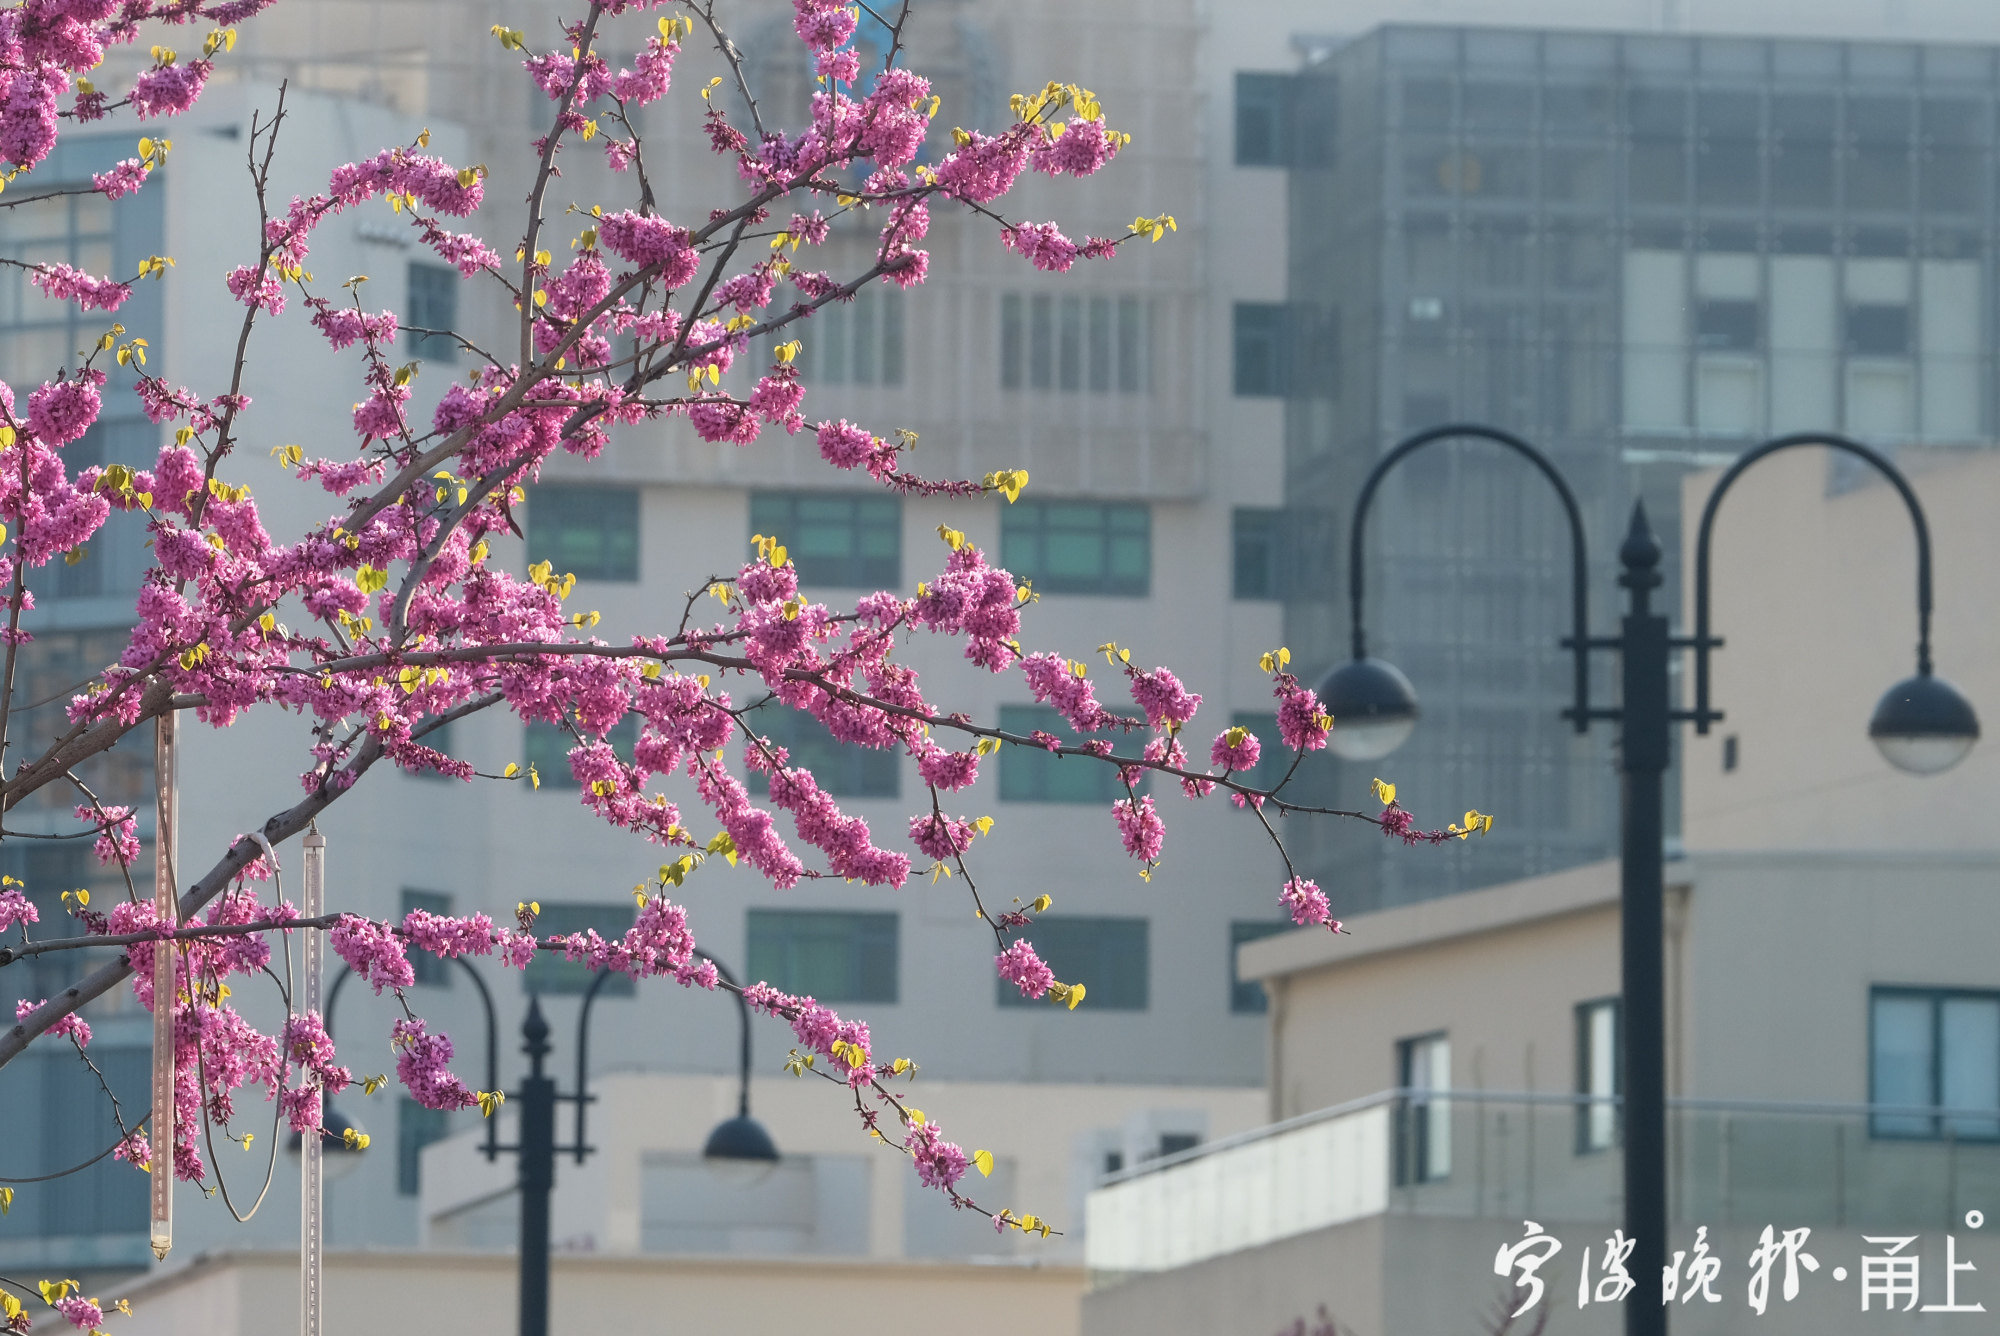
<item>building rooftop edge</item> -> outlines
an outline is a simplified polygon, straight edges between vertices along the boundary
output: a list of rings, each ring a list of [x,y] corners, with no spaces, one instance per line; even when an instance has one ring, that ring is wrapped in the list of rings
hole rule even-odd
[[[1244,978],[1274,978],[1367,957],[1616,904],[1618,894],[1616,861],[1603,860],[1545,875],[1372,912],[1348,921],[1349,933],[1337,935],[1315,928],[1284,933],[1245,944],[1238,952],[1239,975]],[[1669,867],[1669,882],[1677,880],[1672,874],[1686,865],[1677,863]]]

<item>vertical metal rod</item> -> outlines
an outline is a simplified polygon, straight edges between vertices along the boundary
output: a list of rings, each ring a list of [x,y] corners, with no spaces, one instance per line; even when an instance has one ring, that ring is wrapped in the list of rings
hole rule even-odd
[[[1622,818],[1621,909],[1622,1017],[1625,1031],[1624,1088],[1626,1134],[1624,1169],[1626,1233],[1635,1243],[1629,1270],[1639,1284],[1626,1308],[1626,1336],[1666,1336],[1667,1314],[1658,1298],[1667,1249],[1663,927],[1663,776],[1669,756],[1668,621],[1650,608],[1651,592],[1659,586],[1661,549],[1639,503],[1619,554],[1624,570],[1619,582],[1629,591],[1629,609],[1622,626],[1621,777]]]
[[[154,991],[152,1069],[152,1111],[150,1117],[150,1243],[156,1259],[164,1261],[173,1243],[173,1209],[175,1101],[176,1083],[174,1043],[176,992],[173,943],[163,940],[155,943],[153,966]],[[168,931],[178,925],[178,902],[175,866],[177,847],[177,715],[170,710],[156,720],[155,774],[156,806],[154,905],[159,924]]]
[[[320,1336],[322,1315],[323,1249],[323,1127],[301,1136],[301,1287],[300,1292],[301,1336]],[[304,838],[302,916],[310,919],[324,914],[324,871],[326,839],[313,825]],[[303,934],[303,967],[298,1004],[301,1013],[320,1013],[324,946],[321,932],[308,929]],[[322,1123],[326,1111],[322,1092],[320,1102]]]
[[[526,1041],[522,1050],[531,1058],[530,1072],[520,1091],[519,1169],[520,1217],[519,1248],[519,1336],[547,1336],[550,1274],[550,1202],[555,1170],[554,1124],[555,1084],[543,1071],[549,1029],[536,997],[531,995],[530,1011],[521,1031]]]

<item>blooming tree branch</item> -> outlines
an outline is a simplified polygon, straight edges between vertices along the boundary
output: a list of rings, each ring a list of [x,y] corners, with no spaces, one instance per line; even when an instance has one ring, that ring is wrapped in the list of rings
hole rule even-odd
[[[614,644],[589,634],[598,616],[569,609],[576,578],[542,561],[521,574],[494,558],[543,467],[560,453],[593,460],[616,430],[681,418],[701,440],[750,447],[768,430],[810,434],[824,464],[904,495],[1018,498],[1029,477],[1006,467],[977,478],[923,477],[906,467],[912,436],[807,416],[795,335],[829,304],[925,282],[932,209],[957,209],[1036,269],[1060,273],[1175,229],[1169,214],[1076,242],[1053,223],[1009,218],[1001,204],[1024,173],[1084,179],[1107,167],[1127,142],[1087,88],[1053,83],[1013,98],[1011,123],[932,138],[941,99],[904,61],[908,3],[889,16],[831,0],[794,0],[794,30],[813,61],[809,121],[796,129],[767,128],[714,0],[578,0],[583,13],[542,50],[521,30],[492,30],[550,102],[511,264],[479,233],[453,230],[485,203],[486,170],[432,157],[426,135],[332,171],[324,190],[279,206],[268,194],[285,104],[253,120],[246,161],[259,211],[256,253],[225,277],[241,311],[227,386],[211,395],[146,372],[146,343],[114,323],[79,368],[54,373],[25,396],[0,385],[0,584],[8,598],[0,731],[20,759],[0,780],[0,820],[52,783],[79,785],[81,834],[124,871],[140,854],[131,814],[84,789],[76,767],[169,714],[223,728],[250,711],[289,710],[313,721],[300,799],[233,842],[185,892],[170,924],[132,887],[109,911],[72,903],[81,934],[33,939],[38,910],[17,887],[0,887],[1,966],[93,946],[119,955],[0,1031],[0,1068],[40,1040],[89,1041],[77,1008],[129,980],[142,1006],[175,1006],[186,1052],[173,1110],[175,1175],[207,1182],[241,1090],[257,1085],[295,1131],[318,1128],[324,1099],[352,1082],[318,1016],[293,1010],[289,940],[319,930],[358,975],[399,999],[397,1079],[427,1108],[495,1107],[451,1073],[452,1046],[404,1002],[412,950],[525,965],[539,953],[703,989],[721,986],[673,893],[711,857],[745,863],[778,888],[830,875],[898,887],[924,864],[878,839],[747,717],[759,705],[806,713],[843,743],[913,758],[929,796],[906,835],[933,875],[959,877],[996,942],[995,972],[1026,995],[1079,1006],[1088,981],[1057,981],[1030,941],[1047,896],[993,913],[975,883],[971,844],[991,824],[946,810],[1001,747],[1033,748],[1114,768],[1121,784],[1107,827],[1150,877],[1168,830],[1147,776],[1177,782],[1190,801],[1226,793],[1285,857],[1288,879],[1273,891],[1297,923],[1339,927],[1322,892],[1294,868],[1273,816],[1353,817],[1413,844],[1463,837],[1479,825],[1419,832],[1388,790],[1380,813],[1336,810],[1286,796],[1291,777],[1337,726],[1276,650],[1262,660],[1276,704],[1276,736],[1222,729],[1201,765],[1186,748],[1202,700],[1165,667],[1143,669],[1115,645],[1100,646],[1131,707],[1105,705],[1085,662],[1021,645],[1032,590],[948,527],[938,570],[909,596],[884,589],[837,608],[808,600],[780,535],[761,538],[754,559],[692,592],[675,628]],[[527,904],[510,924],[413,912],[392,923],[341,911],[308,920],[256,887],[272,874],[264,850],[297,834],[385,760],[407,771],[538,784],[534,770],[487,778],[429,744],[445,722],[494,710],[565,730],[581,801],[609,826],[642,834],[666,857],[623,936],[539,934]],[[34,0],[0,13],[0,157],[24,174],[48,158],[64,118],[89,122],[125,105],[143,120],[185,112],[262,0]],[[428,252],[515,303],[506,357],[462,331],[441,331],[479,361],[422,422],[410,410],[417,364],[394,365],[397,314],[367,309],[359,280],[323,294],[306,268],[319,227],[371,201],[387,202]],[[152,550],[124,650],[71,693],[66,730],[36,753],[9,736],[25,619],[55,557],[72,559],[116,510],[143,516]],[[334,498],[334,514],[299,533],[272,535],[249,489],[224,477],[261,425],[244,385],[250,350],[271,321],[304,317],[333,350],[360,348],[362,389],[348,449],[313,458],[295,444],[271,449],[298,485]],[[864,1022],[757,981],[739,990],[750,1006],[794,1030],[793,1070],[846,1084],[865,1129],[911,1158],[921,1181],[1005,1228],[1050,1233],[1038,1217],[978,1206],[959,1184],[992,1158],[963,1152],[888,1082],[915,1075],[909,1059],[879,1060]],[[701,126],[741,190],[677,224],[662,212],[631,110],[667,97],[678,56],[699,25],[724,59],[749,116],[747,130],[701,88]],[[920,635],[954,642],[975,671],[1017,675],[1082,741],[1005,731],[932,701],[898,651]],[[149,468],[73,463],[62,453],[99,419],[110,378],[99,359],[130,369],[140,410],[170,437]],[[578,230],[559,259],[549,196],[564,156],[596,151],[638,182],[633,206],[573,208]],[[117,104],[82,77],[147,24],[215,23],[196,62],[162,46]],[[37,264],[31,278],[48,300],[111,313],[172,261],[154,256],[129,281]],[[844,275],[811,266],[838,222],[879,228],[866,260]],[[228,1002],[234,976],[269,978],[287,1019],[264,1034]],[[171,144],[153,137],[93,187],[112,199],[146,187]],[[882,67],[864,77],[853,41],[861,9],[890,34]],[[769,789],[761,805],[721,757],[736,736]],[[652,36],[613,52],[603,34],[657,10]],[[723,390],[724,374],[775,346],[748,393]],[[1292,755],[1277,786],[1246,782],[1273,746]],[[174,942],[174,979],[153,978],[153,943]],[[626,720],[639,727],[629,758],[606,740]],[[114,1153],[143,1160],[147,1144],[134,1129]]]

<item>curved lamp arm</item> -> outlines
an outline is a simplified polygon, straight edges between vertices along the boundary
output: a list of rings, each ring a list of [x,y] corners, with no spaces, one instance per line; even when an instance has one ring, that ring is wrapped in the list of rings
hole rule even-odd
[[[497,1074],[497,1019],[490,991],[476,969],[462,957],[449,957],[452,961],[463,968],[475,987],[485,1013],[486,1027],[486,1090],[499,1090]],[[334,1036],[333,1022],[334,1010],[342,988],[354,973],[352,966],[344,965],[327,993],[323,1021],[330,1042]],[[496,1161],[499,1153],[497,1119],[488,1119],[484,1153],[489,1161]]]
[[[574,1151],[577,1161],[582,1164],[587,1152],[584,1130],[587,1105],[587,1054],[588,1028],[592,1008],[602,987],[613,977],[630,977],[600,970],[585,991],[578,1019],[576,1080],[574,1088],[577,1105],[577,1133]],[[739,1117],[748,1118],[751,1062],[751,1030],[749,1009],[736,980],[716,958],[704,950],[696,947],[694,954],[714,965],[719,977],[730,985],[738,1006],[740,1022],[740,1070]]]
[[[1710,688],[1709,650],[1720,643],[1710,638],[1710,544],[1714,520],[1724,495],[1744,471],[1767,456],[1792,447],[1815,445],[1846,452],[1864,461],[1885,477],[1901,496],[1910,514],[1917,542],[1918,676],[1931,676],[1930,625],[1932,609],[1931,550],[1927,522],[1914,491],[1894,464],[1875,450],[1838,434],[1810,432],[1773,438],[1739,456],[1722,475],[1707,498],[1700,521],[1696,548],[1695,611],[1696,698],[1693,719],[1698,733],[1707,734],[1709,725],[1723,717],[1709,708]]]
[[[1358,497],[1350,532],[1349,575],[1353,658],[1360,660],[1366,656],[1363,622],[1364,571],[1363,537],[1366,515],[1382,479],[1391,468],[1419,448],[1445,438],[1471,438],[1487,440],[1510,449],[1532,463],[1555,489],[1567,515],[1572,545],[1572,577],[1573,633],[1566,645],[1573,653],[1575,709],[1571,712],[1576,733],[1586,732],[1589,722],[1586,540],[1580,509],[1569,485],[1542,452],[1511,432],[1476,424],[1447,424],[1422,431],[1404,439],[1378,461],[1365,480]]]

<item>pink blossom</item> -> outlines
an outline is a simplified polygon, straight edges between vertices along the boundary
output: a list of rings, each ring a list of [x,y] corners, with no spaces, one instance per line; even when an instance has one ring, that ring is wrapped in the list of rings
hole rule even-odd
[[[129,97],[140,120],[181,114],[194,106],[213,67],[212,63],[206,60],[153,68],[142,72],[135,80]]]
[[[31,923],[40,921],[37,907],[20,890],[0,890],[0,933],[18,923]]]
[[[1328,898],[1313,880],[1294,877],[1286,882],[1281,892],[1281,901],[1290,913],[1295,924],[1303,927],[1329,923],[1332,931],[1341,932],[1340,922],[1330,920],[1330,907]]]
[[[1023,996],[1036,999],[1042,998],[1055,981],[1052,970],[1039,959],[1031,943],[1025,940],[1016,940],[994,960],[1001,979],[1015,984]]]
[[[1116,800],[1113,804],[1114,816],[1127,852],[1147,863],[1157,862],[1162,848],[1165,831],[1164,823],[1155,810],[1153,796],[1145,794],[1136,801],[1129,798]]]
[[[1246,729],[1241,732],[1237,742],[1230,742],[1231,729],[1218,734],[1211,748],[1210,759],[1211,765],[1220,769],[1234,771],[1250,771],[1258,765],[1262,746],[1257,737]]]
[[[138,158],[128,158],[118,163],[110,170],[96,174],[92,178],[94,187],[98,192],[111,199],[119,199],[140,189],[148,173],[143,163]]]

